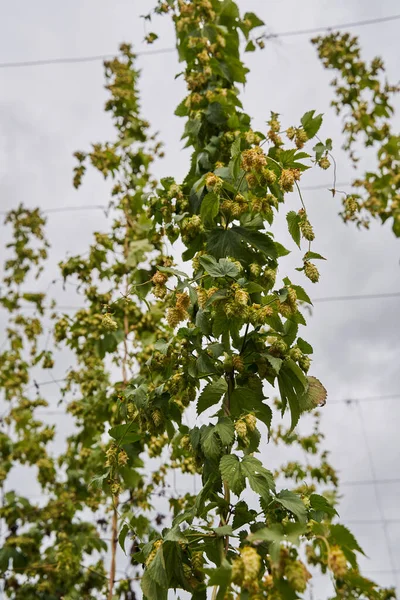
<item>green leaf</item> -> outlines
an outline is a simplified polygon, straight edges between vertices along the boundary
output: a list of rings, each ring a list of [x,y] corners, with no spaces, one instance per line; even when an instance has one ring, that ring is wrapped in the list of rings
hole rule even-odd
[[[292,343],[293,343],[296,338],[298,330],[298,325],[294,320],[288,319],[287,319],[284,324],[284,340],[290,347]]]
[[[316,259],[325,260],[327,259],[323,257],[323,256],[317,253],[310,251],[308,251],[304,256],[304,260]]]
[[[306,389],[304,393],[299,396],[299,406],[301,411],[309,411],[314,409],[326,405],[327,391],[320,381],[316,378],[312,376],[307,377],[308,384]]]
[[[164,541],[188,543],[188,539],[180,529],[178,525],[176,525],[170,529],[166,535],[164,535]]]
[[[201,446],[205,456],[208,458],[213,459],[217,458],[221,452],[221,444],[220,440],[216,434],[215,427],[212,425],[204,427],[201,431]]]
[[[240,462],[237,456],[232,454],[229,454],[222,457],[219,464],[220,468],[221,477],[228,485],[233,493],[239,496],[245,488],[245,478],[242,472]]]
[[[233,526],[233,530],[237,529],[255,520],[257,516],[257,512],[254,510],[249,508],[246,502],[240,500],[235,506],[234,511]]]
[[[248,541],[252,543],[261,542],[280,542],[285,539],[285,535],[281,524],[273,524],[267,528],[262,528],[253,533],[248,536]]]
[[[132,423],[118,425],[112,428],[108,431],[109,435],[117,441],[117,443],[122,445],[135,442],[142,438],[142,434],[137,432],[135,429],[137,424]]]
[[[225,229],[221,227],[214,228],[208,236],[207,243],[208,252],[216,258],[224,258],[228,256],[239,259],[251,258],[247,248],[247,244],[263,253],[267,257],[275,259],[277,256],[277,250],[274,242],[269,236],[258,231],[251,230],[240,226],[233,226],[229,229]]]
[[[200,214],[202,219],[206,225],[211,225],[214,219],[217,215],[219,211],[219,198],[215,193],[211,192],[206,194],[202,200],[200,210]]]
[[[296,494],[288,490],[282,490],[274,499],[296,516],[300,523],[305,523],[307,519],[307,512],[305,506],[300,497]]]
[[[235,226],[231,228],[241,236],[241,238],[247,242],[253,247],[257,249],[263,253],[268,257],[273,259],[277,258],[277,252],[273,240],[267,235],[257,231],[250,230],[240,226]]]
[[[283,361],[282,359],[273,356],[267,353],[263,353],[262,356],[266,358],[276,373],[278,374],[282,365]]]
[[[208,122],[213,124],[217,126],[221,126],[225,124],[228,118],[228,116],[225,111],[223,106],[218,102],[212,102],[208,107],[205,112],[205,116]]]
[[[316,161],[319,161],[325,153],[326,149],[325,145],[322,142],[318,142],[313,148],[313,149],[315,153],[315,157]]]
[[[311,354],[313,353],[313,349],[311,345],[307,342],[301,338],[297,338],[297,345],[301,351],[305,354]]]
[[[232,567],[225,557],[222,560],[220,565],[215,569],[205,569],[205,571],[209,576],[208,582],[208,586],[218,586],[218,593],[215,600],[223,600],[227,588],[231,580],[231,575]]]
[[[342,547],[351,550],[355,550],[363,554],[365,554],[361,547],[359,545],[356,539],[349,529],[340,524],[330,525],[330,532],[329,541]]]
[[[97,489],[102,489],[105,481],[109,476],[110,473],[108,469],[104,474],[97,476],[93,477],[90,481],[89,483],[89,487],[93,487]]]
[[[250,456],[245,456],[241,463],[241,468],[242,472],[248,479],[251,488],[263,498],[269,498],[271,490],[274,490],[275,486],[274,478],[272,473],[263,467],[262,463],[254,457]]]
[[[235,432],[234,425],[232,421],[229,417],[220,417],[219,421],[215,427],[215,430],[218,434],[222,443],[224,446],[232,444],[235,436]]]
[[[300,411],[299,398],[306,392],[308,385],[308,381],[306,377],[299,367],[290,358],[284,361],[278,376],[278,383],[282,401],[283,403],[283,413],[288,402],[291,413],[291,430],[293,430],[297,424],[300,416]]]
[[[125,541],[130,529],[128,525],[126,524],[124,524],[119,534],[118,539],[119,544],[124,553],[126,554],[125,549]]]
[[[305,113],[301,119],[301,123],[309,139],[313,138],[317,133],[322,125],[323,115],[321,114],[314,117],[315,111],[316,110],[312,110]]]
[[[261,20],[255,13],[251,12],[246,12],[243,17],[243,20],[250,23],[250,27],[247,27],[251,29],[265,25],[264,21]]]
[[[290,251],[283,246],[283,245],[278,242],[275,242],[275,246],[277,254],[277,257],[281,257],[290,254]]]
[[[245,48],[245,52],[254,52],[256,49],[256,47],[253,41],[251,40],[246,44]]]
[[[225,258],[220,259],[217,264],[214,258],[207,255],[203,255],[199,260],[200,263],[203,267],[207,273],[213,277],[224,277],[228,276],[232,278],[236,278],[240,271],[237,265],[236,265],[231,261]]]
[[[308,295],[305,291],[301,286],[295,285],[292,284],[291,286],[296,292],[296,293],[298,300],[305,302],[311,305],[312,305],[312,302]]]
[[[225,256],[230,256],[234,258],[241,258],[243,253],[243,249],[240,236],[231,229],[225,229],[221,227],[217,227],[212,230],[208,236],[207,241],[207,250],[217,259],[227,257]]]
[[[199,397],[197,404],[197,414],[199,415],[210,407],[217,403],[227,391],[228,388],[226,380],[223,377],[206,385]]]
[[[338,515],[338,513],[334,507],[329,503],[325,497],[315,493],[310,495],[310,504],[313,509],[318,512],[322,512],[326,514],[331,517],[332,516]]]
[[[167,353],[170,343],[163,339],[158,339],[155,343],[154,345],[154,349],[160,352],[165,355]]]
[[[289,211],[286,216],[288,227],[289,232],[294,241],[300,249],[300,241],[301,237],[300,228],[300,216],[294,211]]]
[[[216,534],[219,537],[223,537],[228,535],[232,535],[233,531],[232,530],[232,526],[230,525],[222,525],[224,526],[214,527],[213,530]]]
[[[141,587],[145,597],[149,600],[153,598],[157,598],[157,600],[166,600],[168,595],[168,580],[166,572],[162,545],[158,550],[153,560],[145,571],[141,581]]]

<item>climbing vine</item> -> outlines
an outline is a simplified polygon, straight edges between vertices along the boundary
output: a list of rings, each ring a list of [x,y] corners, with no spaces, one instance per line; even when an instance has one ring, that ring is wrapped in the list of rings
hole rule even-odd
[[[246,52],[265,46],[258,32],[263,23],[253,12],[242,16],[232,0],[160,1],[148,21],[163,13],[173,20],[188,93],[175,111],[185,121],[183,136],[192,153],[187,175],[181,183],[169,176],[158,182],[152,175],[153,160],[163,158],[163,148],[140,113],[137,88],[139,75],[131,47],[123,44],[119,57],[105,64],[108,104],[117,139],[75,154],[74,187],[80,187],[89,166],[111,183],[110,230],[96,233],[87,253],[67,258],[59,265],[63,281],[76,285],[84,306],[71,316],[52,309],[46,294],[27,291],[34,270],[43,268],[48,246],[44,236],[45,221],[38,210],[16,209],[6,219],[15,228],[0,303],[10,314],[0,382],[9,410],[3,415],[0,442],[4,490],[11,468],[19,464],[36,465],[45,503],[35,503],[10,491],[4,494],[0,515],[8,530],[0,554],[6,596],[15,600],[99,598],[132,600],[139,594],[148,600],[165,600],[170,590],[182,590],[196,600],[283,598],[291,600],[306,592],[316,568],[331,575],[334,598],[389,599],[395,595],[361,576],[357,560],[362,551],[349,529],[336,522],[337,476],[323,448],[316,407],[324,407],[328,393],[312,371],[312,347],[301,335],[306,323],[304,307],[313,303],[301,283],[319,281],[317,241],[301,191],[301,178],[308,168],[330,168],[331,140],[318,138],[323,116],[310,109],[295,124],[284,124],[276,112],[266,116],[267,128],[255,132],[239,98],[247,73],[240,54],[244,39]],[[62,455],[54,457],[49,446],[56,429],[37,420],[38,409],[48,406],[40,391],[34,401],[29,396],[32,367],[52,370],[57,352],[50,351],[43,335],[43,319],[51,314],[55,346],[69,350],[72,360],[61,387],[61,400],[76,424]],[[273,472],[260,450],[269,442],[298,448],[308,458],[289,462]],[[368,125],[347,125],[348,149],[361,130],[387,150],[389,132],[373,117]],[[351,49],[339,47],[341,37],[315,41],[329,67],[335,43],[338,66],[346,52],[358,59],[355,41],[342,36]],[[198,494],[168,494],[168,481],[174,473],[195,477],[202,484]],[[294,247],[288,250],[278,241],[275,220],[278,210],[284,211]],[[300,435],[295,427],[304,413],[312,412],[316,427],[310,435]],[[291,251],[298,252],[298,269],[286,274],[281,259]],[[128,553],[129,572],[119,576],[118,552]],[[384,106],[391,89],[378,89],[374,103]],[[22,302],[35,306],[34,318],[22,317]],[[286,210],[287,193],[296,192],[297,208]],[[376,65],[362,72],[366,83],[380,66]],[[345,104],[345,90],[337,88],[338,108]],[[149,44],[158,39],[156,33],[145,33]],[[287,413],[290,425],[282,425],[281,416]]]
[[[390,218],[394,235],[400,237],[400,136],[392,130],[391,121],[394,111],[393,96],[400,91],[400,85],[392,85],[383,79],[384,63],[378,56],[369,64],[362,60],[358,39],[347,33],[333,33],[324,37],[317,37],[313,41],[324,66],[337,72],[337,76],[332,82],[335,92],[335,99],[331,102],[338,114],[343,114],[344,119],[343,132],[346,138],[344,149],[348,151],[353,162],[357,165],[358,159],[354,150],[355,141],[361,140],[366,148],[377,146],[377,169],[355,179],[353,183],[354,193],[344,195],[342,216],[345,221],[353,221],[359,226],[369,228],[370,217],[380,218],[383,223]]]

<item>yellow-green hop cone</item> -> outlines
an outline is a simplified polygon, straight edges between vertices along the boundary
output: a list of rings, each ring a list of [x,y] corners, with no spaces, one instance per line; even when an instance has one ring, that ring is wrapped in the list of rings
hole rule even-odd
[[[305,218],[300,221],[299,226],[302,234],[305,239],[309,241],[313,241],[315,239],[315,235],[311,224],[307,218]]]
[[[311,360],[308,356],[304,355],[302,355],[300,359],[299,357],[298,363],[300,367],[304,372],[308,372],[309,369],[311,365]]]
[[[257,551],[253,548],[247,546],[241,549],[241,555],[244,567],[244,583],[247,584],[254,582],[257,578],[260,570],[261,564],[261,558]]]
[[[312,263],[308,261],[304,261],[304,271],[307,278],[314,283],[318,282],[320,276],[317,267]]]
[[[110,313],[107,313],[103,315],[102,322],[102,327],[108,331],[114,331],[118,328],[118,324],[117,323],[112,317]]]
[[[241,585],[243,581],[244,575],[244,564],[242,558],[236,558],[232,563],[231,580],[234,584],[239,585]]]
[[[318,162],[318,164],[322,169],[327,170],[330,166],[331,163],[327,157],[322,157]]]
[[[353,196],[350,196],[346,198],[345,203],[345,208],[347,212],[351,215],[355,214],[358,210],[359,206],[356,200]]]
[[[246,439],[247,435],[247,426],[245,421],[241,419],[235,423],[235,430],[237,434],[238,438],[242,439],[242,440]]]
[[[286,565],[284,573],[292,588],[297,592],[303,593],[306,589],[308,580],[311,578],[311,575],[305,566],[301,561],[297,560],[296,561],[290,562]]]
[[[252,432],[256,429],[257,423],[257,418],[252,414],[247,414],[244,418],[247,428],[250,432]]]
[[[342,578],[346,574],[347,570],[347,561],[345,556],[343,552],[340,547],[336,546],[332,546],[329,553],[328,558],[328,565],[330,569],[333,573],[336,578]]]

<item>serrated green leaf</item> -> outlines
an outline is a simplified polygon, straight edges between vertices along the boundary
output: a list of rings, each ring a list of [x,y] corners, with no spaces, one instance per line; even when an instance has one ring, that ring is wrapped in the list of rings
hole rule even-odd
[[[316,511],[320,511],[325,513],[329,516],[339,515],[334,507],[329,503],[325,497],[315,493],[310,495],[310,504],[312,508]]]
[[[309,411],[314,409],[325,405],[327,396],[327,391],[320,381],[316,378],[312,376],[307,377],[308,384],[306,389],[303,394],[299,394],[299,406],[301,411]]]
[[[178,525],[174,525],[165,535],[163,535],[165,541],[175,542],[188,543],[188,539],[180,529]]]
[[[204,427],[201,431],[201,446],[205,456],[211,459],[216,459],[220,455],[221,451],[221,444],[220,440],[216,434],[215,427],[212,425]]]
[[[354,536],[348,528],[341,524],[330,525],[330,531],[329,542],[336,544],[342,547],[351,550],[355,550],[363,554],[365,554]]]
[[[228,276],[232,278],[236,278],[239,274],[239,270],[238,266],[231,261],[225,258],[220,259],[217,263],[212,257],[205,255],[200,257],[199,261],[208,274],[214,277],[224,277]]]
[[[301,119],[301,123],[309,139],[313,138],[319,130],[322,124],[323,116],[322,114],[315,116],[315,110],[312,110],[305,113]]]
[[[312,302],[308,295],[305,291],[301,286],[295,285],[292,284],[291,287],[296,291],[297,299],[301,301],[305,302],[311,305],[312,305]],[[302,270],[304,269],[299,269]]]
[[[250,27],[251,29],[257,27],[259,27],[265,25],[264,21],[261,20],[255,13],[251,12],[246,12],[243,17],[243,21],[248,22],[250,23]]]
[[[245,52],[254,52],[256,49],[256,47],[253,41],[251,40],[246,44],[245,48]]]
[[[300,416],[300,409],[299,398],[306,392],[308,385],[308,380],[304,374],[294,361],[288,359],[284,361],[278,376],[278,383],[282,401],[283,403],[283,413],[288,402],[289,404],[291,415],[291,431],[296,426]]]
[[[210,407],[217,403],[227,391],[228,386],[226,381],[223,377],[206,385],[199,397],[197,404],[197,414],[199,415]]]
[[[240,462],[237,456],[232,454],[229,454],[222,457],[219,464],[220,468],[221,477],[228,485],[233,493],[239,496],[245,488],[245,478],[242,472]]]
[[[160,352],[165,355],[167,353],[169,346],[170,343],[163,339],[159,339],[155,342],[154,347],[154,349]]]
[[[286,216],[288,227],[289,232],[292,238],[300,249],[300,241],[301,237],[300,226],[300,216],[294,211],[289,211]]]
[[[249,508],[245,501],[239,501],[234,508],[234,514],[232,526],[234,530],[239,528],[246,524],[253,522],[257,516],[257,512],[254,510]]]
[[[241,463],[241,468],[242,472],[248,479],[251,488],[263,498],[269,498],[271,489],[273,491],[275,487],[274,477],[272,473],[263,467],[262,463],[254,457],[250,456],[245,456]]]
[[[285,535],[281,524],[272,524],[269,528],[262,528],[251,534],[247,538],[250,543],[265,542],[280,542],[285,539]]]
[[[225,597],[225,593],[231,579],[231,575],[232,567],[225,557],[221,561],[221,565],[214,569],[205,569],[205,573],[209,576],[208,583],[209,586],[218,586],[218,593],[215,600],[221,600]]]
[[[132,423],[118,425],[108,430],[109,436],[117,441],[117,443],[122,445],[130,443],[134,443],[142,438],[142,434],[137,432],[136,428],[136,424]]]
[[[325,260],[327,259],[320,254],[310,251],[304,255],[304,260],[316,259]]]
[[[305,523],[307,519],[307,512],[305,506],[300,497],[296,494],[288,490],[282,490],[274,499],[296,516],[300,523]]]
[[[297,338],[297,345],[301,351],[305,354],[311,354],[313,353],[313,349],[311,345],[307,342],[301,338]]]
[[[158,549],[154,558],[150,564],[146,569],[141,580],[141,587],[144,594],[149,600],[152,598],[157,598],[157,600],[166,600],[168,593],[168,580],[166,572],[162,546]]]
[[[235,432],[234,425],[232,421],[229,417],[220,417],[220,418],[215,428],[216,433],[219,435],[221,441],[224,446],[232,444],[235,436]]]
[[[125,541],[130,529],[128,525],[126,524],[124,524],[119,534],[118,539],[119,544],[124,553],[126,554],[125,549]]]
[[[219,537],[223,537],[228,535],[232,535],[233,531],[232,530],[232,526],[230,525],[222,525],[224,526],[214,527],[213,530],[216,534]]]
[[[277,258],[277,253],[274,242],[269,236],[258,231],[254,231],[240,226],[234,226],[232,229],[244,240],[253,247],[264,253],[267,257],[272,258]]]
[[[277,374],[278,374],[282,365],[283,361],[282,359],[273,356],[267,353],[263,353],[262,356],[265,357],[272,367]]]
[[[200,214],[202,219],[206,225],[210,225],[219,212],[219,198],[215,193],[211,192],[206,194],[202,200],[200,210]]]

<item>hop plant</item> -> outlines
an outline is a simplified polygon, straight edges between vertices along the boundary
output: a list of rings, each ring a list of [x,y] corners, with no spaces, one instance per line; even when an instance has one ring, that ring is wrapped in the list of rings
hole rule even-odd
[[[235,424],[235,430],[237,435],[239,439],[244,440],[246,440],[247,436],[247,427],[246,423],[244,419],[239,419]]]
[[[318,162],[318,164],[322,169],[327,170],[330,166],[331,164],[328,158],[329,157],[322,157]]]
[[[280,176],[279,183],[281,187],[285,192],[289,192],[293,191],[293,187],[296,181],[300,180],[300,171],[297,169],[283,169]]]
[[[102,322],[101,323],[103,328],[108,331],[114,331],[119,328],[117,323],[112,317],[110,313],[105,313],[102,318]]]
[[[213,191],[217,192],[221,189],[223,184],[223,180],[212,172],[211,172],[206,175],[205,179],[205,183],[208,191]]]
[[[166,274],[159,271],[158,271],[153,275],[152,280],[152,282],[156,285],[162,286],[165,285],[166,281],[168,280],[168,276]]]
[[[257,424],[257,420],[255,416],[252,414],[247,414],[244,418],[247,428],[250,432],[254,432],[256,428]]]
[[[234,560],[233,560],[232,564],[231,579],[233,583],[240,586],[243,582],[245,570],[244,572],[244,563],[242,558],[240,557],[239,557]]]
[[[340,547],[336,546],[331,546],[328,556],[328,565],[330,569],[333,573],[336,578],[342,578],[346,574],[347,570],[347,561],[345,556],[343,552]]]
[[[312,225],[311,224],[307,217],[307,215],[303,208],[299,212],[300,220],[299,224],[300,230],[304,238],[309,241],[313,241],[315,237],[315,236]]]
[[[308,580],[311,578],[311,575],[303,563],[298,560],[294,560],[296,561],[287,562],[285,566],[284,574],[293,589],[297,592],[303,593],[306,589]]]
[[[308,261],[304,261],[304,271],[307,278],[314,283],[318,282],[320,276],[317,267],[312,263]]]
[[[244,585],[253,583],[257,579],[261,566],[261,558],[257,551],[251,547],[247,546],[241,549],[241,557],[243,562],[244,568],[244,577],[243,581]]]

